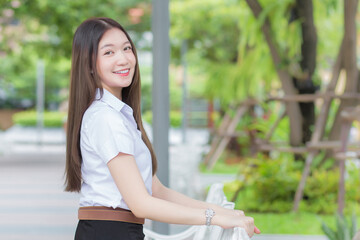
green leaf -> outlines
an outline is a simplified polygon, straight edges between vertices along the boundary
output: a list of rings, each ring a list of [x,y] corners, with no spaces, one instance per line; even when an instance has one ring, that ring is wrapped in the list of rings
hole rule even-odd
[[[330,228],[323,222],[322,225],[322,229],[327,237],[330,239],[328,240],[338,240],[337,236],[335,231],[334,231]]]
[[[351,240],[354,237],[357,231],[357,222],[356,215],[354,212],[352,215],[351,221],[350,236]]]
[[[337,213],[336,218],[337,235],[337,239],[339,239],[339,240],[344,238],[345,234],[345,230],[346,226],[345,222],[342,216],[338,214]]]

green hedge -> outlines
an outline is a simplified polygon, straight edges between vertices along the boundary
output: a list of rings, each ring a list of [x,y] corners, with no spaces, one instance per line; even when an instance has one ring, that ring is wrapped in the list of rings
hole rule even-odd
[[[174,128],[176,128],[181,127],[182,121],[182,113],[178,111],[170,111],[170,126]],[[146,111],[142,116],[143,120],[149,123],[150,124],[152,124],[152,111]]]
[[[260,212],[268,212],[281,213],[290,212],[293,206],[293,202],[295,193],[300,180],[303,167],[297,162],[287,157],[281,157],[277,159],[271,159],[260,155],[255,159],[248,159],[241,164],[239,175],[241,179],[225,184],[224,191],[230,200],[238,188],[242,187],[236,198],[236,207],[247,211]],[[338,169],[313,168],[310,176],[308,177],[304,191],[304,197],[300,204],[300,211],[322,214],[331,214],[336,213],[339,176]],[[356,166],[347,166],[346,193],[346,201],[345,214],[351,213],[355,211],[360,213],[360,208],[355,206],[360,206],[360,191],[358,191],[360,184],[360,174]]]
[[[13,120],[14,124],[26,127],[35,126],[37,125],[37,115],[36,111],[32,110],[28,111],[24,111],[17,113],[13,115]],[[62,127],[64,123],[64,121],[66,117],[66,113],[58,112],[44,112],[44,126],[47,127]]]

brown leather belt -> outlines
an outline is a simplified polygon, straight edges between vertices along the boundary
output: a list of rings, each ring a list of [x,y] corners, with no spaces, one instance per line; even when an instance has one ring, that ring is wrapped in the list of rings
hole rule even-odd
[[[78,211],[78,219],[81,220],[98,220],[119,221],[139,224],[144,224],[145,219],[143,218],[138,218],[129,210],[118,208],[114,209],[110,207],[95,206],[92,206],[88,207],[80,207]]]

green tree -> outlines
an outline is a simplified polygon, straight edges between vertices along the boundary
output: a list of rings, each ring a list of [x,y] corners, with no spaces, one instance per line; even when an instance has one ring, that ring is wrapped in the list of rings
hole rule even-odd
[[[35,98],[36,62],[40,59],[44,59],[46,67],[46,101],[48,105],[60,102],[59,91],[68,85],[72,42],[72,37],[77,26],[87,18],[95,16],[104,16],[113,18],[120,22],[131,34],[135,42],[140,41],[142,32],[150,30],[150,15],[151,9],[150,0],[108,0],[102,1],[98,0],[90,1],[81,0],[77,1],[65,0],[60,2],[49,0],[0,0],[1,11],[0,32],[2,37],[0,41],[0,50],[2,62],[7,63],[0,66],[0,86],[7,96],[6,100],[10,107],[19,104],[14,104],[24,99],[33,104]]]
[[[334,36],[334,27],[342,32],[341,19],[341,4],[334,0],[318,1],[302,1],[288,0],[284,1],[254,0],[249,1],[232,0],[222,1],[218,0],[200,1],[173,1],[171,5],[171,14],[172,18],[171,33],[176,59],[183,40],[187,40],[189,44],[188,60],[190,65],[199,66],[203,71],[196,75],[197,79],[205,78],[206,85],[204,95],[211,99],[216,98],[220,99],[224,106],[234,103],[238,103],[247,97],[254,96],[261,99],[269,93],[280,90],[284,95],[293,95],[305,93],[314,93],[322,83],[320,72],[316,67],[328,68],[335,56],[341,40],[341,35]],[[313,103],[299,104],[295,102],[286,103],[288,116],[290,120],[289,141],[292,145],[300,145],[309,141],[315,119],[315,109]],[[318,35],[316,28],[322,29]],[[328,30],[331,26],[332,32]]]
[[[244,47],[239,45],[239,38],[244,36],[241,31],[242,17],[250,13],[235,1],[222,1],[218,0],[200,1],[187,1],[172,1],[170,6],[171,14],[171,24],[170,33],[172,44],[172,55],[174,62],[178,61],[182,42],[186,39],[189,49],[187,57],[190,66],[197,66],[196,79],[192,80],[196,84],[202,79],[206,79],[203,94],[210,99],[220,99],[224,107],[238,102],[249,96],[256,96],[261,97],[264,92],[258,88],[260,82],[265,84],[266,88],[274,75],[273,71],[268,67],[267,61],[269,58],[261,58],[261,54],[249,56],[252,61],[247,61],[243,57],[243,53],[240,49]],[[251,70],[254,62],[258,62],[263,68],[260,72]]]

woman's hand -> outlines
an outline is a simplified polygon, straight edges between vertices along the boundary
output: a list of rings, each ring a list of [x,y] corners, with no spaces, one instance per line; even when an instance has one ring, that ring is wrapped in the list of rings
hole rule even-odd
[[[234,214],[236,214],[238,216],[245,216],[245,215],[244,211],[240,210],[233,210]]]
[[[244,215],[240,216],[238,215],[215,215],[212,220],[212,224],[217,225],[221,227],[226,229],[230,228],[239,227],[244,228],[244,229],[249,236],[249,238],[253,236],[255,231],[254,220],[252,217],[248,217]]]
[[[232,216],[236,216],[241,217],[245,216],[245,215],[244,211],[240,210],[227,209],[223,209],[226,211],[224,212]],[[255,225],[254,228],[253,232],[257,234],[260,234],[261,232]]]
[[[235,214],[237,214],[239,216],[245,216],[245,215],[244,211],[240,210],[234,210]],[[254,233],[259,234],[262,232],[255,226],[254,227]]]

